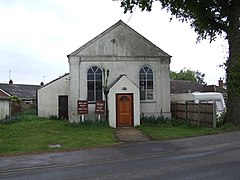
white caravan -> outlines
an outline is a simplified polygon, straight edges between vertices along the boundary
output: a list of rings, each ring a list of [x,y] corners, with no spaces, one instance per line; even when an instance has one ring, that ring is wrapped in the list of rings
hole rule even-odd
[[[226,106],[224,100],[224,99],[221,93],[211,92],[203,93],[199,92],[196,92],[192,93],[182,93],[171,95],[171,101],[174,102],[183,103],[187,102],[204,103],[211,103],[215,102],[216,106],[216,110],[217,114],[220,114],[226,110]]]

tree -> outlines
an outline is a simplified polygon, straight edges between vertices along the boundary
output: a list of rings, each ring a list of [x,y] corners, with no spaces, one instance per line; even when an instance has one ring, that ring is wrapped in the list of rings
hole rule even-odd
[[[15,96],[10,96],[11,104],[11,115],[15,115],[20,112],[22,111],[21,101],[21,97],[20,99],[19,97],[14,95]]]
[[[204,82],[204,80],[205,74],[200,72],[201,71],[196,70],[198,71],[195,71],[195,75],[196,79],[199,84],[206,84],[206,82]]]
[[[103,74],[104,84],[103,86],[105,99],[106,109],[106,119],[107,123],[109,119],[108,114],[109,116],[108,107],[108,94],[109,92],[108,87],[107,83],[108,84],[109,73],[109,69],[105,70],[105,68],[103,68]]]
[[[200,71],[196,70],[198,71],[193,71],[189,69],[185,70],[186,69],[183,69],[178,72],[170,71],[170,79],[175,80],[189,80],[195,82],[197,82],[201,84],[207,84],[204,82],[204,78],[205,74],[200,72]]]
[[[20,97],[13,95],[15,96],[10,96],[10,98],[11,102],[16,104],[20,104],[21,100],[21,98],[18,98]]]
[[[195,82],[197,82],[195,75],[196,74],[192,71],[188,69],[189,70],[180,70],[179,72],[171,71],[170,72],[170,79],[175,80],[187,80]]]
[[[189,22],[191,27],[193,28],[198,35],[197,41],[209,38],[210,42],[216,39],[218,35],[222,35],[226,34],[226,39],[228,40],[229,50],[229,56],[226,63],[226,74],[227,92],[228,96],[226,121],[234,123],[240,125],[240,81],[240,0],[154,0],[121,0],[121,7],[123,7],[125,13],[128,11],[132,12],[133,8],[137,5],[143,11],[151,11],[152,6],[153,2],[158,1],[161,3],[162,7],[167,9],[171,13],[172,17],[174,16],[183,22]]]

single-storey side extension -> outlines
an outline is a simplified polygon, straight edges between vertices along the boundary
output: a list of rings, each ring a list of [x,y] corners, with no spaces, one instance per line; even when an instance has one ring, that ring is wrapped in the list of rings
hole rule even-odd
[[[56,79],[45,85],[41,88],[38,91],[38,116],[43,117],[47,117],[54,116],[60,118],[64,118],[68,119],[68,107],[69,87],[69,73],[63,76]]]
[[[10,115],[10,97],[9,97],[10,95],[6,93],[6,92],[1,89],[0,90],[0,121],[5,118],[5,117]]]

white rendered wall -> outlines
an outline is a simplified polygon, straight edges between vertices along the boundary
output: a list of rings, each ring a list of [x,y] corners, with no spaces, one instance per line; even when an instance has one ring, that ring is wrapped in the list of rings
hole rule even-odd
[[[4,119],[7,115],[10,115],[10,100],[8,99],[0,99],[0,120]]]
[[[70,77],[71,76],[67,75],[63,77],[58,79],[47,85],[38,90],[38,116],[42,117],[57,116],[58,116],[58,96],[61,95],[69,95],[69,85]]]
[[[139,90],[136,85],[132,82],[125,76],[123,76],[110,90],[108,95],[109,101],[109,124],[110,126],[116,128],[116,119],[117,121],[116,112],[116,94],[126,94],[133,93],[133,114],[134,126],[139,126],[140,124],[140,103],[139,98],[140,98],[139,94]],[[124,90],[123,91],[123,87],[125,87],[128,89]]]
[[[69,118],[70,122],[77,122],[80,120],[80,116],[77,112],[77,100],[87,100],[87,71],[89,67],[96,66],[110,70],[110,74],[108,84],[112,82],[121,74],[126,74],[131,81],[138,86],[139,82],[139,71],[142,66],[151,66],[154,72],[154,99],[150,101],[141,101],[140,112],[149,115],[154,115],[158,116],[161,112],[167,116],[171,116],[170,109],[170,91],[169,72],[170,56],[138,33],[123,23],[119,22],[96,37],[69,55],[70,77],[71,75],[70,91]],[[94,104],[89,104],[89,114],[94,114]]]
[[[92,66],[97,66],[101,68],[109,69],[110,73],[108,81],[108,85],[112,82],[121,74],[126,74],[131,81],[138,86],[139,82],[139,72],[140,68],[144,65],[149,66],[153,69],[154,73],[154,100],[148,101],[141,101],[140,112],[146,115],[152,115],[159,116],[161,112],[165,117],[171,117],[170,108],[170,91],[169,70],[168,72],[169,66],[167,63],[161,63],[160,59],[155,59],[155,61],[139,61],[138,59],[130,58],[118,58],[118,61],[113,62],[104,60],[104,57],[98,57],[98,60],[91,58],[95,61],[89,62],[89,58],[83,57],[74,57],[70,62],[71,81],[70,86],[70,103],[69,118],[71,122],[78,122],[80,119],[80,115],[77,114],[77,100],[87,100],[87,69]],[[95,105],[92,103],[89,107],[89,114],[94,114]],[[98,61],[102,58],[102,61]]]

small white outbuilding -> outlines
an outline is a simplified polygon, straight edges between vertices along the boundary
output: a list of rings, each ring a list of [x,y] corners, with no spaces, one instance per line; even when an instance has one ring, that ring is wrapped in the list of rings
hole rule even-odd
[[[5,118],[5,117],[10,115],[10,95],[5,92],[4,91],[0,89],[0,121]]]

